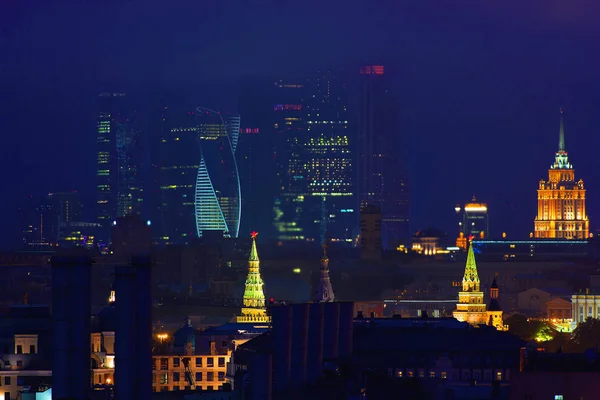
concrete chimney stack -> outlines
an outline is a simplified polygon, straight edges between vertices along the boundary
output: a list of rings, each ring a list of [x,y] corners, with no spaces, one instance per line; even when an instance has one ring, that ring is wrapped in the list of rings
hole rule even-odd
[[[90,393],[90,361],[91,357],[90,338],[90,308],[91,274],[92,260],[87,250],[80,248],[75,248],[60,252],[51,259],[52,274],[52,304],[53,326],[53,362],[52,369],[54,398],[66,398],[74,400],[88,400]]]

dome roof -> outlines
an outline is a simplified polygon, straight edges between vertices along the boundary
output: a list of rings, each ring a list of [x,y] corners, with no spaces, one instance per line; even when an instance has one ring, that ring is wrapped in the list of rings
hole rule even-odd
[[[190,317],[187,317],[184,325],[174,333],[173,338],[173,347],[186,347],[190,343],[192,347],[195,347],[195,337],[196,329],[192,325]]]

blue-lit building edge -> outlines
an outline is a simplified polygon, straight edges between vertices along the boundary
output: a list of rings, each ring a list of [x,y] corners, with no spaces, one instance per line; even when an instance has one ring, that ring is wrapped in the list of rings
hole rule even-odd
[[[589,255],[589,242],[586,240],[492,240],[473,240],[473,246],[474,252],[479,255],[486,256],[501,256],[506,259],[514,258],[533,257],[583,257]]]
[[[207,112],[219,117],[221,124],[227,134],[225,135],[230,154],[230,159],[233,165],[236,190],[236,209],[234,213],[238,215],[234,220],[226,218],[213,183],[208,170],[201,143],[200,142],[201,159],[197,175],[195,191],[195,215],[197,234],[200,239],[203,235],[203,231],[223,231],[225,237],[238,238],[241,219],[241,187],[237,162],[235,155],[235,143],[237,144],[240,126],[240,117],[230,117],[226,124],[220,112],[201,107],[197,107],[198,114],[203,114]],[[202,214],[203,204],[212,204],[218,206],[218,215],[216,220],[212,221],[203,221]]]

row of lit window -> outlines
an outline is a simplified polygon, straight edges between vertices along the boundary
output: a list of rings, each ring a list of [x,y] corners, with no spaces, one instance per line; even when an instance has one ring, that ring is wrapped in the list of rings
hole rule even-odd
[[[169,384],[169,373],[158,374],[158,384],[163,385]],[[184,380],[184,374],[179,372],[172,372],[172,382],[176,384]],[[206,381],[211,382],[215,381],[215,375],[212,371],[206,373]],[[199,382],[203,381],[203,372],[195,372],[195,381]],[[220,371],[217,376],[219,382],[225,381],[225,372]],[[156,374],[153,377],[153,384],[156,384]]]
[[[160,370],[169,370],[169,358],[159,358]],[[173,368],[178,368],[184,366],[179,357],[175,357],[170,359]],[[206,357],[206,367],[213,368],[215,362],[214,357]],[[197,368],[203,367],[203,357],[195,357],[194,364]],[[225,357],[217,357],[217,363],[218,367],[225,367],[226,361]],[[153,369],[156,369],[155,359],[153,361]]]

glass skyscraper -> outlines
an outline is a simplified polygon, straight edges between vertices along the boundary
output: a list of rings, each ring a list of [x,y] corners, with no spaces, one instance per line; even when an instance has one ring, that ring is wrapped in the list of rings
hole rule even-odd
[[[281,190],[274,207],[275,225],[279,240],[304,240],[322,243],[326,240],[351,242],[352,232],[357,225],[355,210],[351,144],[347,111],[346,85],[332,71],[320,71],[296,84],[276,83],[277,89],[276,96],[281,102],[274,105],[275,117],[275,138],[286,144],[278,146],[286,151],[278,152]]]
[[[143,197],[143,188],[141,172],[142,158],[140,143],[140,137],[141,131],[138,118],[133,110],[127,106],[125,93],[100,93],[99,98],[99,113],[96,122],[96,178],[97,182],[96,193],[97,210],[96,219],[103,226],[105,233],[103,239],[107,239],[111,224],[118,217],[133,213],[140,213]]]
[[[401,146],[398,131],[398,107],[390,91],[383,66],[365,66],[360,69],[360,89],[357,151],[358,155],[357,170],[358,195],[360,208],[369,205],[381,206],[383,243],[383,248],[395,248],[401,240],[410,237],[409,188],[400,153]]]
[[[158,185],[160,200],[160,242],[184,244],[197,237],[205,237],[212,231],[227,237],[238,237],[241,212],[240,184],[235,154],[240,126],[240,117],[224,116],[217,111],[201,108],[185,112],[174,112],[165,106],[162,115],[162,131],[160,141],[160,159],[158,165]]]
[[[238,238],[241,214],[241,199],[239,175],[235,154],[240,128],[240,116],[233,116],[223,117],[219,112],[203,108],[197,108],[198,136],[200,151],[200,159],[195,188],[195,217],[198,238],[206,235],[208,231],[221,231],[225,237]]]

